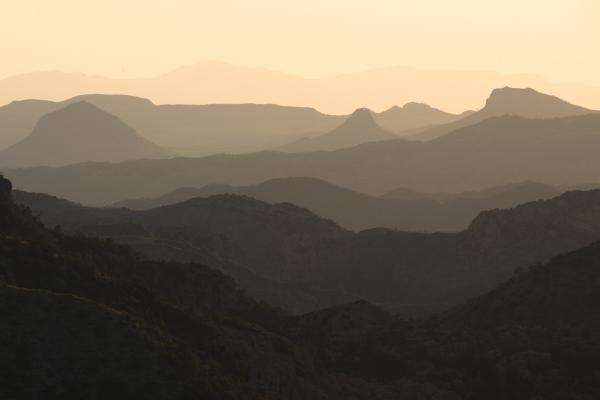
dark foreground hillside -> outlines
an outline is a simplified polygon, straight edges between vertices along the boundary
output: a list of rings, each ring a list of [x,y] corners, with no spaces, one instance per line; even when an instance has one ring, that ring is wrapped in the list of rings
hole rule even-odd
[[[319,356],[329,367],[350,375],[386,382],[404,380],[429,384],[455,392],[462,399],[514,400],[597,399],[600,395],[600,261],[600,242],[580,250],[556,257],[546,264],[531,267],[495,290],[435,318],[413,321],[391,320],[374,307],[363,302],[331,310],[326,310],[299,317],[296,321],[297,336],[322,351]]]
[[[45,229],[24,209],[11,203],[9,181],[0,180],[0,371],[0,399],[94,399],[117,398],[140,399],[309,399],[522,400],[597,399],[600,395],[600,244],[596,243],[578,251],[554,258],[549,264],[530,267],[495,290],[435,318],[407,321],[396,319],[375,306],[363,301],[291,318],[245,298],[235,288],[232,281],[220,273],[198,264],[150,262],[124,248],[102,240],[69,236]]]
[[[124,398],[135,399],[354,399],[366,398],[387,399],[402,397],[425,399],[424,394],[439,391],[417,384],[369,382],[325,369],[315,357],[311,348],[295,342],[289,328],[293,320],[240,294],[231,279],[217,271],[197,264],[149,262],[126,248],[102,240],[65,235],[58,231],[48,231],[24,209],[11,202],[9,181],[0,179],[0,351],[3,356],[0,361],[0,398],[15,399],[50,398],[71,399]]]

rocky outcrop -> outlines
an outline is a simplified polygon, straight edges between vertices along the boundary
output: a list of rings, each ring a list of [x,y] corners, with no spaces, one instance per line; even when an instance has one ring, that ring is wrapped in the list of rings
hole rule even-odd
[[[11,196],[12,186],[11,182],[0,175],[0,202],[5,202],[10,201]]]

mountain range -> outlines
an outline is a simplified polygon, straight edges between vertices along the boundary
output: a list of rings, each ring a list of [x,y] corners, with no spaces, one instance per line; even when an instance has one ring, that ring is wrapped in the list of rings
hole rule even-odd
[[[131,198],[159,196],[169,191],[184,187],[198,187],[213,183],[236,185],[254,184],[273,178],[300,176],[322,179],[343,187],[373,195],[379,195],[400,187],[421,192],[458,192],[525,181],[534,181],[560,185],[566,182],[575,185],[598,182],[598,161],[595,150],[600,144],[600,113],[590,113],[582,115],[557,118],[533,119],[507,115],[488,118],[476,124],[457,129],[434,140],[423,142],[398,139],[366,143],[340,150],[293,153],[267,151],[241,155],[216,155],[200,158],[175,158],[167,160],[141,160],[114,164],[102,163],[89,163],[56,168],[4,169],[5,173],[19,189],[52,194],[89,205],[106,205]],[[503,102],[520,102],[521,95],[527,99],[531,96],[529,90],[510,90],[508,98],[502,95]]]
[[[142,136],[178,154],[196,156],[225,152],[240,153],[274,148],[302,138],[306,139],[331,131],[344,123],[348,116],[323,114],[314,109],[306,107],[287,107],[268,104],[156,105],[144,98],[122,95],[90,95],[77,96],[60,102],[37,100],[14,101],[0,108],[0,149],[13,144],[27,136],[42,116],[59,110],[75,102],[86,102],[120,118],[123,122],[132,127]],[[400,107],[394,107],[381,113],[373,113],[374,118],[387,129],[398,134],[409,134],[414,130],[456,120],[464,116],[446,113],[422,104],[411,104]],[[344,137],[340,137],[338,147],[348,147],[362,142],[350,136],[344,144]],[[395,137],[389,133],[387,138]]]

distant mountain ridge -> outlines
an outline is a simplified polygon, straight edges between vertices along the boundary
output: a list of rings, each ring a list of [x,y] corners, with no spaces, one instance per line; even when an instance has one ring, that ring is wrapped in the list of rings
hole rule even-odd
[[[180,68],[160,76],[132,79],[113,79],[76,73],[67,73],[56,71],[43,71],[9,77],[0,80],[0,105],[14,100],[35,98],[53,100],[60,100],[84,93],[101,93],[128,94],[151,99],[154,103],[169,104],[180,104],[253,103],[304,106],[310,105],[326,113],[345,114],[361,106],[365,106],[375,110],[385,110],[394,105],[415,101],[426,103],[438,108],[455,112],[479,108],[482,103],[482,98],[494,88],[506,86],[521,87],[533,87],[593,108],[600,108],[598,87],[575,84],[556,84],[534,75],[496,73],[477,71],[426,70],[402,66],[379,68],[357,73],[344,74],[328,78],[308,79],[262,68],[247,68],[214,61],[208,61]],[[182,92],[182,86],[189,89]]]
[[[328,115],[308,107],[289,107],[270,104],[256,104],[156,105],[144,98],[125,95],[110,95],[88,94],[76,96],[60,102],[38,100],[14,101],[0,108],[0,149],[13,144],[30,133],[39,118],[75,102],[84,101],[118,117],[147,139],[183,155],[198,156],[224,152],[233,153],[248,152],[278,147],[300,138],[314,136],[330,131],[343,123],[347,115]],[[390,131],[399,132],[409,129],[422,128],[462,117],[442,112],[423,105],[408,105],[403,108],[396,107],[387,111],[373,114],[375,118],[384,122]]]
[[[427,129],[410,137],[417,140],[430,140],[444,135],[457,129],[478,123],[488,118],[509,115],[530,118],[557,118],[582,115],[599,112],[569,103],[555,96],[548,95],[529,88],[517,88],[506,87],[493,90],[487,100],[485,105],[482,109],[471,114],[462,119]]]
[[[133,128],[129,127],[116,117],[103,111],[89,103],[81,101],[70,104],[63,108],[43,116],[36,125],[29,136],[12,146],[0,152],[0,165],[4,167],[49,166],[59,166],[89,161],[103,161],[116,162],[134,159],[153,158],[164,158],[170,155],[167,151],[138,135]]]

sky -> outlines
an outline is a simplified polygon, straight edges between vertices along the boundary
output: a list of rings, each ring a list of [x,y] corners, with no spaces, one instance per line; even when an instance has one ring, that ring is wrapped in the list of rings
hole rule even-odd
[[[218,0],[0,0],[0,55],[0,78],[16,74],[44,70],[74,71],[120,78],[152,76],[205,60],[218,60],[242,66],[259,66],[307,77],[325,77],[379,67],[398,65],[432,69],[481,70],[505,73],[527,73],[539,75],[556,82],[577,82],[600,86],[600,0],[359,0]]]

